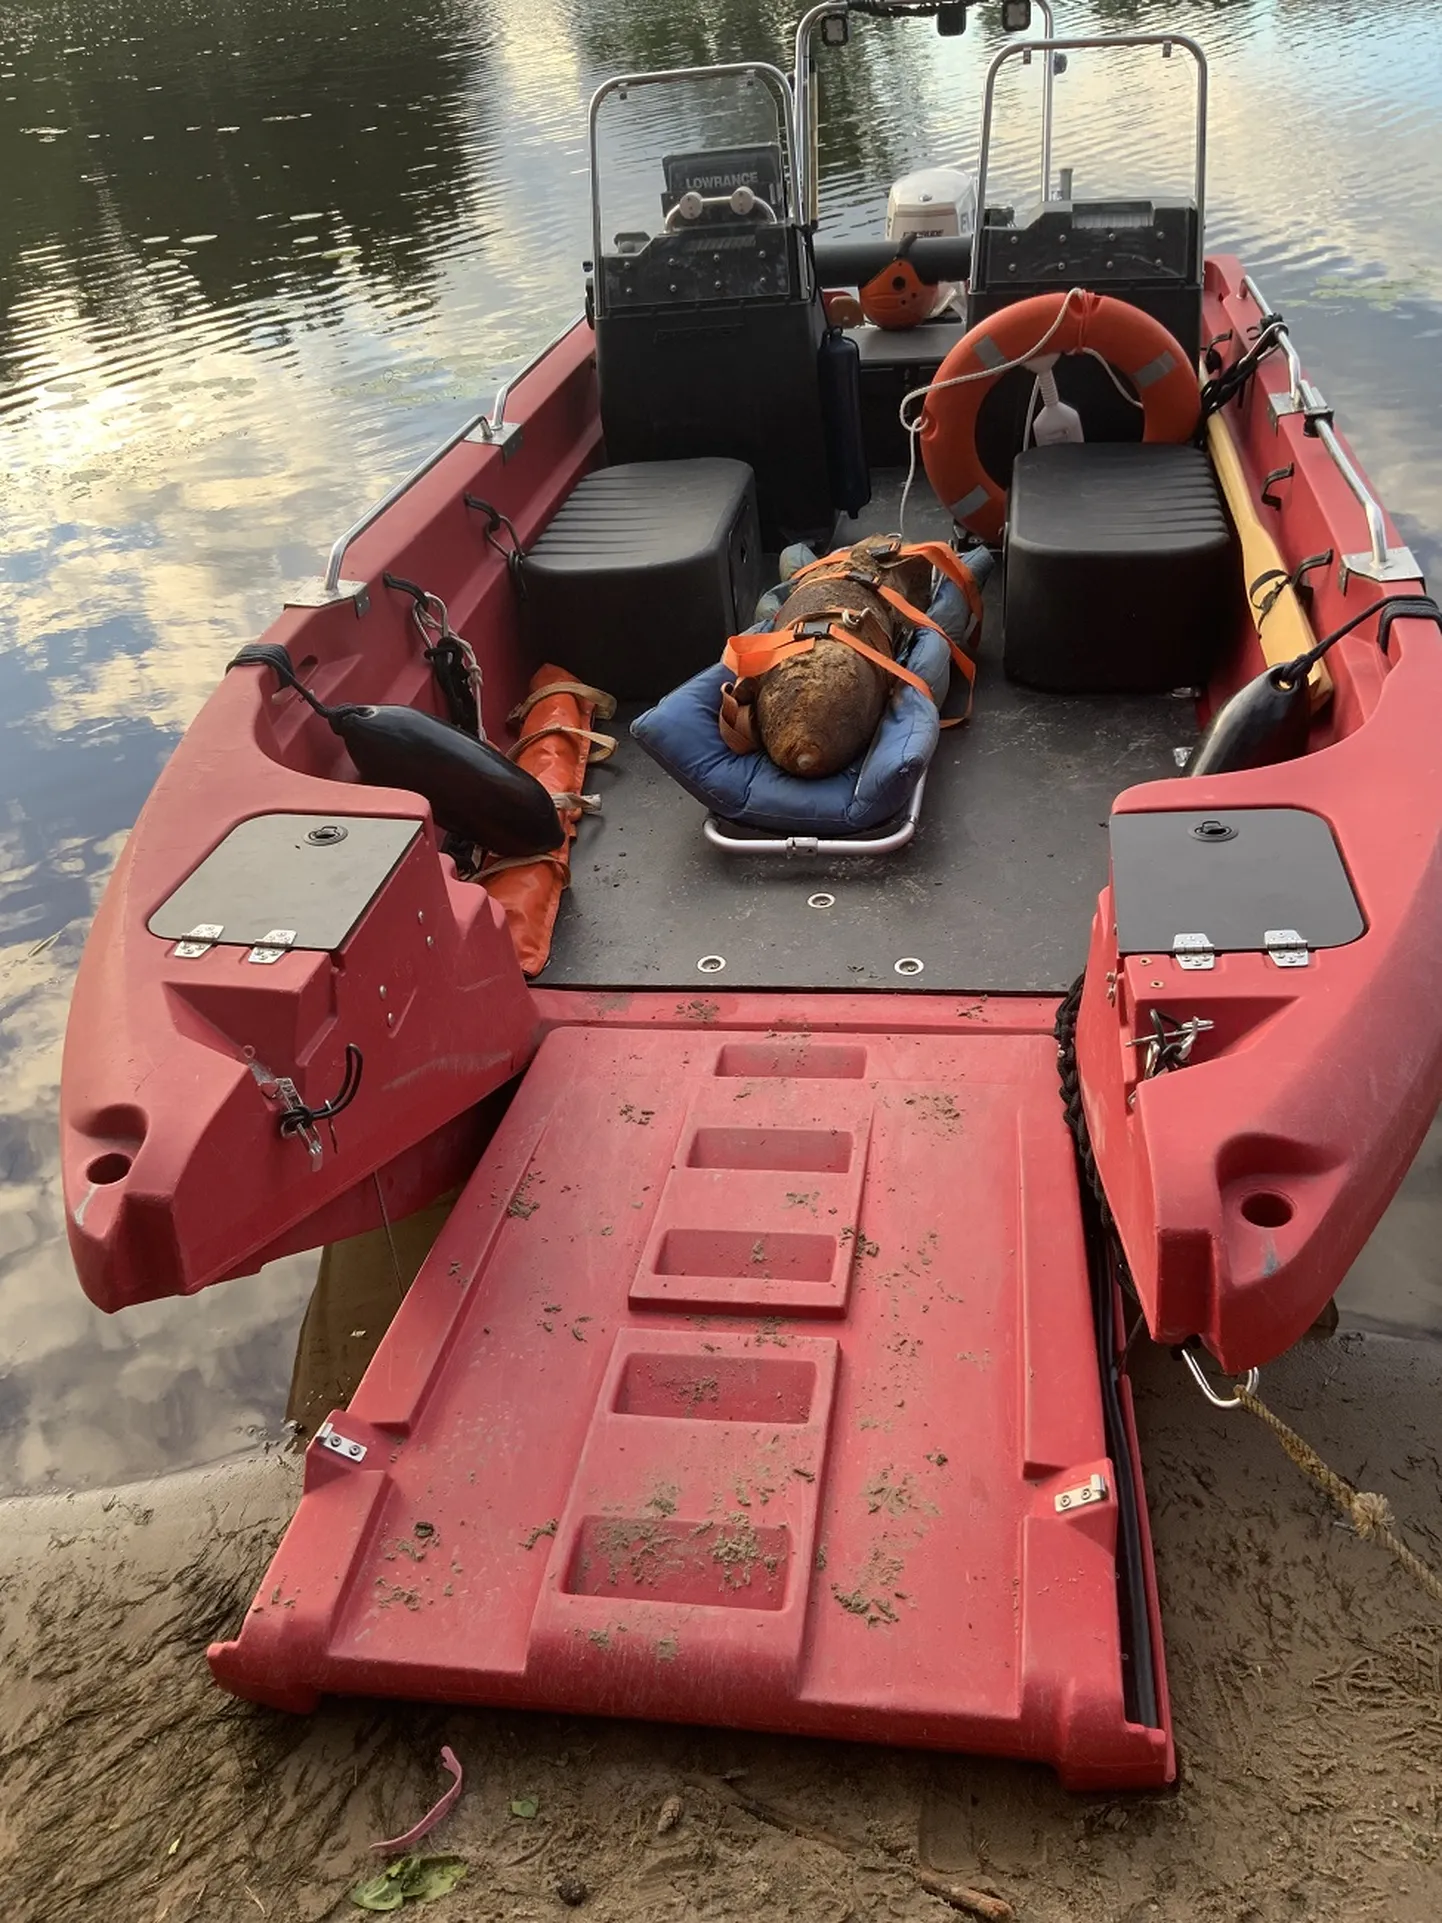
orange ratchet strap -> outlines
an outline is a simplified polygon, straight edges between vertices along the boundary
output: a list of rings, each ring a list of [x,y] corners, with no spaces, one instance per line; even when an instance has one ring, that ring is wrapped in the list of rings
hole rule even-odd
[[[921,677],[861,640],[836,614],[817,613],[766,633],[732,636],[721,660],[741,680],[759,677],[783,661],[813,649],[818,639],[831,639],[847,647],[934,701],[932,690]],[[852,560],[852,550],[839,550],[798,570],[790,579],[795,583],[820,573],[829,578],[851,578],[870,588],[913,627],[935,625],[896,591],[855,567],[838,565]],[[944,542],[925,542],[896,548],[896,558],[923,558],[961,590],[979,623],[982,611],[981,593],[962,559]],[[723,687],[718,729],[727,746],[737,753],[753,752],[757,746],[751,705],[737,702],[733,683]],[[952,659],[969,686],[964,714],[941,722],[942,727],[953,727],[970,717],[975,678],[975,663],[949,636],[945,636]]]

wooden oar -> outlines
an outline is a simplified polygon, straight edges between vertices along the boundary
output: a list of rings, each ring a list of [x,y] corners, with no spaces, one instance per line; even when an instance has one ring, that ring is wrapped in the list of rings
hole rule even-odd
[[[1220,412],[1215,412],[1207,418],[1209,452],[1241,543],[1245,580],[1250,585],[1263,574],[1289,575],[1278,547],[1250,495],[1235,442]],[[1313,647],[1316,638],[1294,587],[1285,578],[1264,619],[1248,599],[1261,650],[1269,666],[1289,661]],[[1314,713],[1327,701],[1334,687],[1325,662],[1317,662],[1309,673],[1310,702]]]

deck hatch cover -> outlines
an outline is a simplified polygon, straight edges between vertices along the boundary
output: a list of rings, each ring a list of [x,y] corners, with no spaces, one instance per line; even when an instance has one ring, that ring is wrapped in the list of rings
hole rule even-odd
[[[237,824],[148,919],[149,932],[166,940],[182,939],[199,923],[222,924],[224,944],[265,947],[276,929],[292,931],[289,950],[333,951],[340,948],[419,832],[422,823],[414,818],[283,813],[257,815]]]
[[[1204,930],[1213,952],[1264,952],[1270,931],[1295,930],[1309,950],[1345,946],[1364,933],[1365,922],[1329,824],[1320,815],[1298,808],[1256,808],[1236,810],[1117,813],[1110,818],[1112,873],[1119,953],[1171,954],[1179,932]]]
[[[1045,1019],[1026,1032],[764,1038],[753,1032],[563,1028],[547,1037],[338,1427],[369,1452],[359,1464],[313,1446],[300,1507],[235,1641],[211,1649],[215,1675],[236,1692],[297,1711],[339,1691],[694,1722],[1015,1755],[1052,1762],[1073,1788],[1157,1785],[1170,1775],[1170,1732],[1128,1719],[1117,1581],[1118,1477],[1107,1448],[1072,1146],[1055,1094],[1055,1040]],[[671,1295],[656,1232],[696,1238],[692,1283]],[[806,1276],[773,1261],[777,1225],[824,1250]],[[1105,1485],[1107,1498],[1058,1505],[1060,1495]],[[720,1240],[719,1191],[738,1247]]]

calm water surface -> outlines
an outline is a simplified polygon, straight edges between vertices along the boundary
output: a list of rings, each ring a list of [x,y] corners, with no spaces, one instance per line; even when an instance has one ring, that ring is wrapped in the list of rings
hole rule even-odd
[[[584,103],[596,80],[621,69],[784,52],[800,0],[306,0],[167,5],[164,0],[0,1],[0,1115],[0,1486],[107,1480],[219,1454],[276,1425],[314,1258],[298,1259],[191,1301],[101,1317],[82,1298],[67,1262],[56,1162],[57,1081],[68,988],[97,895],[156,773],[236,646],[269,623],[289,581],[315,573],[334,533],[577,308],[586,234]],[[1063,31],[1175,27],[1200,37],[1214,64],[1208,246],[1241,253],[1293,325],[1304,356],[1425,567],[1442,570],[1442,0],[1400,0],[1388,10],[1306,0],[1175,6],[1057,3]],[[994,34],[975,20],[962,42],[865,24],[823,82],[825,214],[841,228],[879,225],[890,179],[926,161],[974,160],[981,75]],[[1186,151],[1184,65],[1150,56],[1115,77],[1080,59],[1058,85],[1056,161],[1076,166],[1079,191],[1180,183]],[[1355,1313],[1398,1325],[1442,1327],[1442,1143],[1431,1144],[1351,1285]],[[1001,154],[1023,192],[1030,151],[1018,133]],[[1012,116],[1028,112],[1035,71],[1016,74]]]

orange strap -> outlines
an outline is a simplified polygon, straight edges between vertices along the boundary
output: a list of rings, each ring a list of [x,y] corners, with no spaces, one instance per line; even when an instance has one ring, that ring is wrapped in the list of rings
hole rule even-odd
[[[851,649],[885,671],[915,688],[929,699],[934,699],[929,686],[922,678],[890,657],[871,647],[838,620],[822,613],[801,619],[791,627],[761,635],[732,637],[723,656],[723,663],[742,678],[758,677],[785,660],[813,650],[817,639],[829,638]],[[824,634],[799,632],[804,627],[820,628],[823,622],[827,623]]]
[[[899,545],[890,559],[926,559],[933,568],[961,590],[976,621],[980,625],[983,614],[982,596],[973,576],[960,556],[946,542],[931,541]],[[944,635],[954,664],[968,683],[967,707],[962,716],[943,722],[942,726],[952,726],[970,716],[975,680],[975,663],[948,635]],[[914,626],[932,626],[927,617],[904,600],[896,591],[877,582],[870,584],[875,592]],[[798,571],[791,579],[797,581],[822,570],[838,573],[852,571],[841,567],[842,563],[851,561],[852,550],[839,550]]]
[[[523,735],[509,752],[509,758],[517,762],[521,754],[533,743],[548,736],[557,735],[570,736],[590,744],[590,761],[594,763],[606,760],[615,752],[618,744],[614,736],[559,722],[552,722],[539,727]],[[571,694],[579,684],[571,684],[564,690]],[[542,691],[549,694],[557,693],[557,687]]]
[[[962,591],[975,618],[980,623],[983,609],[981,593],[963,559],[946,542],[930,541],[899,545],[892,556],[883,557],[887,559],[923,558],[930,562],[934,569],[948,579]],[[843,562],[852,563],[852,550],[837,550],[831,554],[805,566],[790,578],[799,581],[821,569],[837,570]],[[924,617],[916,616],[924,623]]]
[[[741,704],[736,700],[733,683],[723,684],[717,721],[718,731],[726,747],[733,753],[742,754],[757,752],[759,745],[755,736],[754,710],[751,704]]]
[[[609,693],[573,679],[563,678],[532,689],[517,706],[512,709],[507,718],[509,724],[514,727],[519,725],[539,702],[561,693],[573,694],[578,701],[590,705],[594,710],[595,718],[605,721],[614,717],[617,701]]]
[[[819,625],[828,616],[818,613],[764,634],[732,636],[721,659],[740,679],[757,678],[781,662],[813,649],[820,634],[802,635],[801,628]],[[868,580],[848,550],[839,550],[798,570],[790,579],[797,583],[809,576],[836,577],[853,574],[914,627],[935,626],[898,592],[879,581]],[[943,541],[901,545],[887,559],[923,558],[962,591],[977,622],[982,618],[982,597],[974,579],[959,556]],[[727,746],[737,753],[753,752],[757,745],[751,705],[737,702],[733,683],[723,687],[718,729]],[[934,702],[936,697],[926,682],[898,662],[863,642],[837,618],[829,621],[824,636],[852,649],[892,676],[912,686]],[[968,719],[973,705],[976,663],[940,628],[954,663],[967,682],[967,704],[962,716],[941,719],[942,728],[953,727]]]

